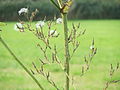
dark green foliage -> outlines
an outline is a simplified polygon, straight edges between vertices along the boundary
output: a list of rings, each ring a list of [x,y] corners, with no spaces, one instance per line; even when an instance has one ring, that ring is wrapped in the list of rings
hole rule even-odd
[[[118,0],[74,0],[74,3],[71,9],[69,16],[70,19],[119,19],[120,17],[120,1]],[[36,9],[36,7],[39,11],[39,12],[36,17],[35,20],[39,20],[45,18],[43,17],[47,16],[47,19],[51,19],[55,15],[59,17],[59,13],[56,7],[55,9],[54,6],[48,1],[50,0],[0,0],[0,21],[17,20],[18,20],[18,11],[20,8],[27,7],[30,9],[30,12]],[[20,18],[20,19],[24,19],[22,15]]]
[[[25,19],[22,15],[20,16],[19,17],[18,12],[21,8],[26,7],[24,8],[28,7],[29,8],[29,12],[31,12],[35,10],[36,9],[40,10],[39,11],[39,13],[37,14],[35,19],[37,20],[44,19],[45,15],[48,19],[53,18],[53,17],[56,13],[57,17],[59,13],[58,13],[57,9],[53,7],[53,6],[50,2],[46,2],[46,0],[43,1],[39,0],[22,0],[16,1],[18,0],[14,1],[16,0],[7,0],[5,1],[0,1],[1,2],[0,5],[0,20],[2,21],[6,21],[11,20],[9,21],[14,20],[18,20],[18,16],[21,20],[22,19],[26,20]]]
[[[116,19],[120,18],[120,1],[118,0],[75,0],[78,2],[74,2],[73,6],[71,10],[69,18],[70,16],[70,18],[83,19]]]

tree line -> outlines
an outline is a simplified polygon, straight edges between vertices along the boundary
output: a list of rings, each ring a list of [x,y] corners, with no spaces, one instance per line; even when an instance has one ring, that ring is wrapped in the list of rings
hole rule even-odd
[[[75,0],[72,2],[74,2],[69,13],[69,19],[120,19],[120,1],[118,0]],[[0,0],[0,21],[14,21],[18,20],[18,13],[16,13],[19,9],[25,7],[29,8],[30,11],[28,12],[34,11],[32,10],[38,9],[39,11],[39,12],[36,17],[35,20],[45,19],[44,18],[46,15],[47,19],[49,19],[53,18],[55,16],[59,17],[60,16],[58,10],[55,8],[54,7],[49,1],[50,0]],[[22,19],[23,17],[24,16],[19,17]]]

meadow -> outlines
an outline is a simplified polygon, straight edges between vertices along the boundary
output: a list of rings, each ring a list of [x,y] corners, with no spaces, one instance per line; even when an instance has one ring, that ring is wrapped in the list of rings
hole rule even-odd
[[[110,65],[111,63],[115,67],[118,61],[120,64],[120,20],[73,20],[68,23],[70,28],[72,27],[71,24],[74,23],[76,24],[80,22],[81,24],[81,30],[87,29],[85,35],[81,36],[79,39],[80,43],[80,47],[79,48],[74,55],[70,62],[71,66],[70,70],[71,74],[75,77],[74,85],[75,84],[77,90],[102,90],[105,86],[106,81],[109,81],[110,79],[109,73],[110,69]],[[39,48],[37,47],[37,43],[39,43],[43,45],[42,42],[37,39],[32,33],[27,31],[25,32],[18,32],[14,30],[14,24],[17,22],[6,22],[8,26],[2,27],[3,31],[1,32],[0,33],[5,41],[13,51],[20,60],[27,66],[29,70],[32,69],[34,70],[32,63],[33,62],[38,66],[36,67],[40,67],[40,65],[39,58],[43,58],[43,55]],[[38,86],[36,84],[14,59],[8,52],[0,42],[0,90],[39,90]],[[82,77],[80,76],[81,72],[81,67],[84,63],[84,56],[88,54],[90,50],[90,46],[93,38],[95,39],[95,45],[98,49],[97,53],[93,59],[90,68],[90,70],[85,73]],[[60,67],[55,64],[51,65],[46,65],[46,69],[50,71],[52,75],[53,80],[57,83],[59,87],[62,90],[62,86],[64,86],[64,74]],[[64,53],[63,48],[64,50],[64,46],[63,39],[64,41],[63,34],[63,27],[59,24],[58,27],[54,27],[52,28],[57,28],[57,30],[60,34],[61,35],[57,38],[52,38],[51,43],[52,45],[56,44],[57,46],[59,58],[63,61],[64,61]],[[45,88],[45,90],[55,90],[42,76],[37,74],[38,75],[35,75],[39,81]],[[109,90],[120,90],[120,81],[119,83],[111,84],[108,89]],[[119,80],[120,80],[120,67],[119,70],[115,73],[114,74],[112,79]],[[48,55],[51,59],[51,56],[49,52]],[[71,90],[73,90],[72,86],[71,85]],[[46,26],[45,29],[47,31]],[[35,21],[34,24],[36,23]]]

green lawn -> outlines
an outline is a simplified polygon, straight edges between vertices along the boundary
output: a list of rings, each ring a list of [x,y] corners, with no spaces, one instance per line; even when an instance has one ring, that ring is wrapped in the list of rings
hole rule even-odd
[[[75,78],[74,84],[77,88],[75,89],[80,90],[102,90],[105,85],[106,81],[110,80],[109,74],[110,66],[111,63],[115,66],[117,62],[120,62],[120,20],[82,20],[78,21],[69,21],[69,26],[71,27],[72,22],[77,23],[81,22],[81,30],[82,30],[86,29],[87,30],[84,36],[81,36],[79,39],[80,43],[80,47],[79,48],[70,62],[71,64],[71,73]],[[36,62],[34,63],[39,67],[40,67],[39,58],[43,58],[43,54],[42,54],[37,46],[37,43],[42,43],[41,41],[37,40],[37,39],[32,33],[28,32],[21,32],[21,33],[14,30],[14,26],[15,22],[7,22],[7,26],[3,27],[3,31],[1,32],[0,32],[2,36],[9,46],[20,60],[30,69],[33,69],[32,62]],[[0,42],[0,90],[37,90],[39,89],[37,85],[36,84],[13,58],[4,47]],[[84,76],[80,77],[81,70],[81,66],[82,66],[84,61],[83,57],[89,53],[89,47],[94,36],[95,41],[95,45],[98,49],[96,56],[95,56],[91,65],[90,69]],[[65,78],[63,77],[65,76],[59,66],[53,65],[49,65],[45,68],[51,72],[53,80],[57,83],[60,89],[63,90],[62,88],[64,85]],[[64,50],[63,52],[64,45],[65,44],[61,42],[64,40],[63,35],[63,28],[60,24],[58,27],[52,27],[54,28],[52,29],[57,28],[57,31],[60,32],[60,36],[57,38],[51,40],[52,45],[56,44],[57,46],[59,58],[63,61],[64,61]],[[40,75],[36,75],[37,78],[40,82],[45,88],[45,90],[56,90]],[[120,83],[115,83],[117,84],[111,84],[108,90],[120,90]],[[113,75],[113,79],[117,80],[119,79],[120,81],[120,69]],[[51,59],[50,53],[47,54],[49,55]]]

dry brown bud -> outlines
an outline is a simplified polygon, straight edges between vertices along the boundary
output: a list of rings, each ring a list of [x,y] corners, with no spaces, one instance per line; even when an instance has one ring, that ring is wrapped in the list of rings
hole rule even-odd
[[[84,73],[84,66],[82,66],[82,76]]]
[[[118,61],[116,69],[119,69],[119,63]]]
[[[76,30],[74,23],[72,25],[74,30],[75,28]]]
[[[80,26],[80,22],[77,27],[79,30]]]
[[[113,70],[113,65],[111,63],[111,70]]]

